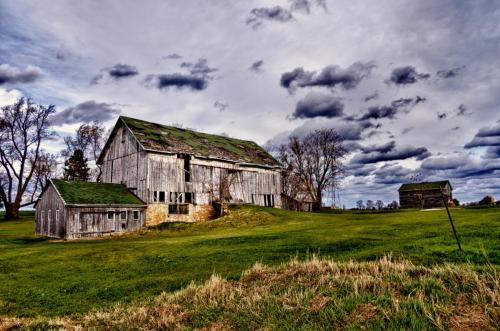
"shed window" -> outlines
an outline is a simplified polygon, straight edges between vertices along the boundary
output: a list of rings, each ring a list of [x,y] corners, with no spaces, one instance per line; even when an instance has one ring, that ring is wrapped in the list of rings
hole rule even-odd
[[[42,209],[41,214],[41,216],[40,216],[42,223],[44,221],[45,213]]]
[[[108,211],[107,214],[107,220],[113,220],[114,218],[114,211]]]
[[[55,221],[58,222],[59,222],[59,209],[57,209],[55,213]]]
[[[134,210],[133,213],[133,219],[136,221],[140,220],[140,212],[138,210]]]
[[[127,211],[120,211],[120,219],[123,220],[127,220]]]
[[[50,222],[51,220],[51,211],[49,208],[47,215],[47,221]]]

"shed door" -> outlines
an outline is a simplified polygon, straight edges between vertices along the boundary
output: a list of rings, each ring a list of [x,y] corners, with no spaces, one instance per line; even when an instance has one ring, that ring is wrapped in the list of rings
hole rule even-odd
[[[109,232],[115,231],[115,227],[116,217],[118,216],[114,211],[110,210],[106,212],[106,213],[104,216],[104,231]]]

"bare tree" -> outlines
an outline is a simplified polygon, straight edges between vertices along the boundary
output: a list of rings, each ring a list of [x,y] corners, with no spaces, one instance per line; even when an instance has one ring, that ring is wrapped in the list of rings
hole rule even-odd
[[[367,200],[366,203],[366,209],[370,209],[369,210],[375,209],[375,205],[373,201],[371,200]]]
[[[380,210],[384,208],[384,202],[381,200],[377,200],[375,204],[376,204],[377,209]]]
[[[37,165],[43,153],[41,147],[42,142],[55,134],[49,130],[49,116],[55,112],[53,104],[47,107],[33,103],[28,99],[22,98],[13,104],[2,107],[0,114],[0,197],[6,209],[5,219],[16,219],[19,215],[19,209],[34,202],[36,198],[36,186],[35,181]]]
[[[290,137],[289,143],[281,148],[285,156],[286,163],[284,165],[286,169],[291,169],[292,176],[297,179],[300,184],[299,188],[304,190],[311,198],[314,202],[314,209],[321,209],[323,193],[325,189],[337,185],[342,171],[342,159],[345,155],[346,151],[338,134],[332,129],[321,129],[313,132],[302,138],[295,136]]]
[[[29,189],[31,192],[31,200],[35,201],[36,194],[45,187],[50,178],[55,178],[58,170],[58,159],[56,155],[46,152],[42,150],[39,157],[38,161],[35,165],[33,185]]]
[[[77,129],[75,137],[66,136],[64,140],[66,147],[61,153],[63,157],[69,158],[76,150],[80,150],[84,152],[84,156],[89,160],[94,162],[95,166],[92,172],[92,176],[96,181],[100,181],[102,176],[102,169],[100,165],[96,164],[96,162],[100,154],[105,143],[106,131],[102,123],[96,121],[90,124],[83,124]]]
[[[364,205],[363,200],[358,200],[356,203],[358,209],[364,209]]]

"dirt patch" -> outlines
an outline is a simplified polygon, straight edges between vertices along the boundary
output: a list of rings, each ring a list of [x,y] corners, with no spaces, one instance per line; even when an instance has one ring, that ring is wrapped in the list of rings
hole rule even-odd
[[[353,313],[352,315],[353,319],[364,321],[374,318],[378,314],[380,310],[377,306],[371,303],[366,303],[368,304],[360,304],[357,308]]]
[[[487,315],[485,311],[484,307],[479,306],[470,304],[464,296],[460,296],[456,299],[455,306],[456,309],[455,312],[458,313],[450,318],[450,329],[454,331],[491,330],[496,329],[490,324],[490,320]]]
[[[312,299],[310,303],[310,306],[311,310],[317,312],[323,309],[331,300],[331,298],[329,297],[324,296],[320,295],[318,295]]]
[[[212,323],[205,327],[199,330],[202,331],[229,331],[233,329],[223,323],[217,322],[216,323]]]

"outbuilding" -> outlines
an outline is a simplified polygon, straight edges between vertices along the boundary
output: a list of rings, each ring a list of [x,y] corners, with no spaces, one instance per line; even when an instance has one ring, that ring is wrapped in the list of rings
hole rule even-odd
[[[36,234],[49,237],[68,239],[88,237],[95,237],[140,229],[145,225],[145,214],[146,204],[121,184],[101,183],[78,181],[66,181],[52,178],[47,184],[36,204]]]
[[[431,182],[408,183],[402,184],[398,191],[399,191],[400,208],[414,208],[421,209],[425,208],[444,207],[444,200],[449,205],[453,199],[452,194],[452,186],[448,180]]]

